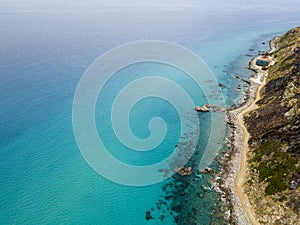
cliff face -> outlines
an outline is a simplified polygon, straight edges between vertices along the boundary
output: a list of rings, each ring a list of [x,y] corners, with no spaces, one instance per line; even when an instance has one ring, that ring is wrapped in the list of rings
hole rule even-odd
[[[262,218],[264,214],[268,213],[267,207],[270,203],[274,210],[269,213],[278,213],[277,217],[277,221],[273,221],[272,224],[289,224],[294,221],[299,225],[300,203],[300,26],[290,31],[273,41],[276,47],[276,51],[271,54],[276,59],[276,63],[268,69],[268,75],[266,83],[261,93],[262,97],[256,104],[260,107],[247,115],[244,118],[251,137],[249,141],[250,153],[249,159],[250,171],[247,189],[257,214]],[[266,220],[262,219],[261,223],[267,223]],[[280,213],[281,207],[285,212]],[[288,221],[288,217],[294,219]]]

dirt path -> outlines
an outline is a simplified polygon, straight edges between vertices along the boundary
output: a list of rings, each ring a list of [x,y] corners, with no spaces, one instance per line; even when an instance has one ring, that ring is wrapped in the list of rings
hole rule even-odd
[[[235,180],[234,187],[237,194],[240,200],[242,205],[250,220],[253,225],[257,225],[261,224],[258,221],[245,193],[242,191],[242,187],[245,182],[246,182],[247,160],[247,153],[249,152],[248,141],[250,136],[245,126],[243,118],[245,114],[246,114],[258,108],[259,107],[255,104],[261,97],[260,92],[265,83],[265,79],[264,77],[263,85],[260,85],[257,89],[255,98],[253,102],[246,108],[240,112],[237,116],[237,121],[243,132],[243,138],[242,149],[240,167],[237,175]]]

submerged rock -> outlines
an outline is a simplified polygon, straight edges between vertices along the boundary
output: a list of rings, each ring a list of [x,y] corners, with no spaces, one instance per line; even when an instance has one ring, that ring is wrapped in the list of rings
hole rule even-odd
[[[151,216],[151,212],[149,211],[147,211],[146,214],[145,218],[147,219],[145,220],[155,219]]]

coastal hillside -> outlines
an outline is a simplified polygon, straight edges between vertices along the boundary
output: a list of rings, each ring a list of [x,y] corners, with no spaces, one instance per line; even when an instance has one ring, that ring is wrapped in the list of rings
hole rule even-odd
[[[275,46],[275,51],[268,54],[275,58],[276,63],[268,68],[262,68],[268,72],[265,85],[261,90],[261,99],[257,102],[258,108],[244,116],[247,129],[250,134],[249,144],[250,152],[248,157],[249,161],[249,176],[247,181],[246,188],[250,201],[261,224],[300,224],[300,115],[300,26],[275,39],[273,43]]]

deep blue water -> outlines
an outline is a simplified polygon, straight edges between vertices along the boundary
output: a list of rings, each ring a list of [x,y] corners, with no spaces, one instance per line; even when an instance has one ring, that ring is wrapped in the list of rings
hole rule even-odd
[[[195,185],[191,184],[185,196],[177,193],[178,189],[176,182],[172,179],[153,185],[141,187],[131,187],[114,183],[97,174],[86,162],[77,147],[73,132],[72,121],[72,104],[77,85],[84,72],[95,59],[110,49],[132,41],[153,39],[167,41],[182,45],[198,54],[208,65],[219,81],[226,86],[223,93],[228,107],[243,97],[243,92],[237,91],[236,86],[245,84],[233,78],[232,73],[247,79],[252,73],[245,69],[250,59],[245,55],[252,46],[257,50],[265,50],[267,46],[261,44],[262,40],[266,42],[274,36],[298,25],[300,20],[297,10],[257,11],[235,8],[230,11],[220,9],[210,10],[198,8],[185,8],[173,10],[159,9],[151,9],[143,11],[124,12],[121,8],[72,10],[42,9],[29,10],[25,5],[17,10],[2,9],[0,13],[0,178],[0,224],[93,224],[110,225],[175,224],[175,216],[182,214],[179,221],[188,220],[191,207],[196,208],[198,224],[209,224],[215,220],[217,210],[217,193],[205,193],[199,197],[195,193],[201,189],[201,184],[209,185],[207,176],[195,179]],[[133,151],[121,144],[113,133],[110,121],[110,107],[117,92],[129,82],[145,75],[156,72],[163,77],[171,79],[185,89],[197,104],[205,104],[206,100],[201,91],[182,72],[162,66],[141,64],[118,73],[105,85],[104,92],[99,97],[95,111],[95,118],[98,131],[115,157],[129,164],[138,165],[147,165],[161,161],[169,155],[180,138],[179,131],[180,121],[174,107],[167,102],[154,97],[145,99],[133,108],[129,118],[133,133],[140,138],[147,138],[151,132],[147,128],[150,119],[156,116],[163,118],[168,128],[165,141],[155,150],[146,153]],[[210,120],[210,116],[200,115],[201,130],[198,149],[200,156],[207,142]],[[155,219],[146,221],[145,214],[149,209]],[[191,123],[198,118],[191,112],[191,117],[187,118]],[[171,200],[164,200],[167,195],[172,195]],[[182,142],[186,144],[189,138],[184,137]],[[181,204],[180,212],[175,205]]]

